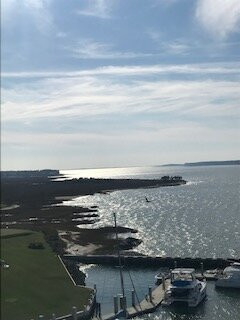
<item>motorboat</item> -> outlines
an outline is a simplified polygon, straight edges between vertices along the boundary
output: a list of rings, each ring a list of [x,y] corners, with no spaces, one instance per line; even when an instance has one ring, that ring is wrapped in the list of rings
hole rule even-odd
[[[200,281],[196,279],[195,273],[195,269],[189,268],[176,268],[171,271],[170,276],[170,284],[165,290],[165,294],[163,302],[163,305],[167,306],[175,303],[186,304],[190,307],[195,307],[199,304],[205,299],[206,295],[206,281]]]
[[[216,287],[231,288],[235,288],[240,289],[240,263],[236,262],[230,266],[226,267],[223,271],[222,275],[219,275],[217,280],[215,284]]]
[[[196,277],[198,280],[202,280],[205,279],[211,281],[215,281],[217,280],[220,273],[220,270],[218,269],[210,269],[212,270],[207,270],[203,272],[199,273],[196,273]]]

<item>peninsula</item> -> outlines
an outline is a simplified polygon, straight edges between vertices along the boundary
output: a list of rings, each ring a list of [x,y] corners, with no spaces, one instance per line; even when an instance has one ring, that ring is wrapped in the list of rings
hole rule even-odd
[[[115,190],[178,186],[186,183],[181,176],[164,176],[159,179],[98,179],[92,178],[88,179],[82,178],[69,180],[59,179],[59,173],[55,171],[45,170],[43,172],[39,171],[29,172],[11,172],[2,174],[1,213],[1,228],[11,228],[26,229],[36,231],[41,231],[45,234],[45,238],[56,252],[62,254],[69,246],[73,247],[77,245],[83,252],[112,253],[115,249],[115,241],[112,235],[115,232],[113,226],[106,226],[101,228],[91,227],[102,218],[99,215],[97,206],[89,207],[72,207],[63,205],[63,200],[85,195],[91,195],[98,193],[107,194]],[[123,237],[121,245],[123,249],[130,249],[140,244],[141,240],[134,237],[130,237],[126,239]],[[119,233],[132,233],[134,236],[138,231],[119,226]],[[82,225],[80,230],[79,225]]]

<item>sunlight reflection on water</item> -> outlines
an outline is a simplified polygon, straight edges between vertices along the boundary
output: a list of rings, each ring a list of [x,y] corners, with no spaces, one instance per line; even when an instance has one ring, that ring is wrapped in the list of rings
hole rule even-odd
[[[145,241],[135,250],[146,254],[174,256],[229,257],[240,257],[240,237],[239,198],[239,167],[232,166],[224,167],[168,168],[133,168],[85,170],[85,177],[118,178],[158,178],[165,174],[176,175],[181,175],[188,181],[187,185],[176,187],[171,187],[116,191],[106,195],[102,194],[96,194],[92,196],[81,196],[64,204],[89,207],[97,204],[101,220],[94,226],[88,226],[91,228],[113,224],[113,212],[117,212],[118,225],[135,228],[139,231],[136,236]],[[158,312],[149,316],[150,319],[163,320],[171,320],[175,319],[194,320],[200,319],[209,320],[240,320],[240,293],[216,291],[213,284],[208,283],[208,300],[192,313],[182,310],[167,310],[160,308]],[[105,286],[101,282],[106,272],[109,285],[120,292],[116,283],[119,282],[117,270],[96,266],[87,269],[89,277],[86,281],[88,285],[98,284],[101,297],[105,311],[112,311],[112,288],[100,289]],[[134,276],[139,290],[146,293],[146,287],[153,282],[156,270],[134,270]],[[84,171],[69,173],[76,177],[80,177]],[[152,202],[146,203],[145,195]]]

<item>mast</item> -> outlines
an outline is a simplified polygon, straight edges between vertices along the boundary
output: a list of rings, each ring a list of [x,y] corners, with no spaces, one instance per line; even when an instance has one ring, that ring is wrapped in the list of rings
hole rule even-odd
[[[115,231],[117,244],[117,248],[119,264],[120,275],[121,285],[122,296],[125,297],[124,283],[123,278],[122,268],[120,252],[119,244],[119,240],[118,235],[117,228],[116,213],[113,213],[114,217]]]

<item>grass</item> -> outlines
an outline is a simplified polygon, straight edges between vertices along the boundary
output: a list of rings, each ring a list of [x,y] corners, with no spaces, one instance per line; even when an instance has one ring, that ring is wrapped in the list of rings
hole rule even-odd
[[[31,232],[33,231],[18,229],[0,229],[0,234],[1,240],[7,238],[9,238],[19,236],[25,236],[33,233]]]
[[[1,259],[4,259],[6,263],[10,265],[9,269],[1,268],[1,319],[8,320],[19,319],[17,320],[37,319],[39,314],[43,314],[48,320],[54,312],[58,316],[64,315],[70,313],[72,306],[76,306],[81,311],[87,303],[91,292],[88,288],[75,287],[68,276],[57,256],[53,253],[40,232],[28,232],[26,229],[19,233],[19,230],[8,229],[7,231],[1,230]],[[29,249],[28,246],[30,242],[43,242],[45,250]],[[11,237],[5,237],[11,235]]]

